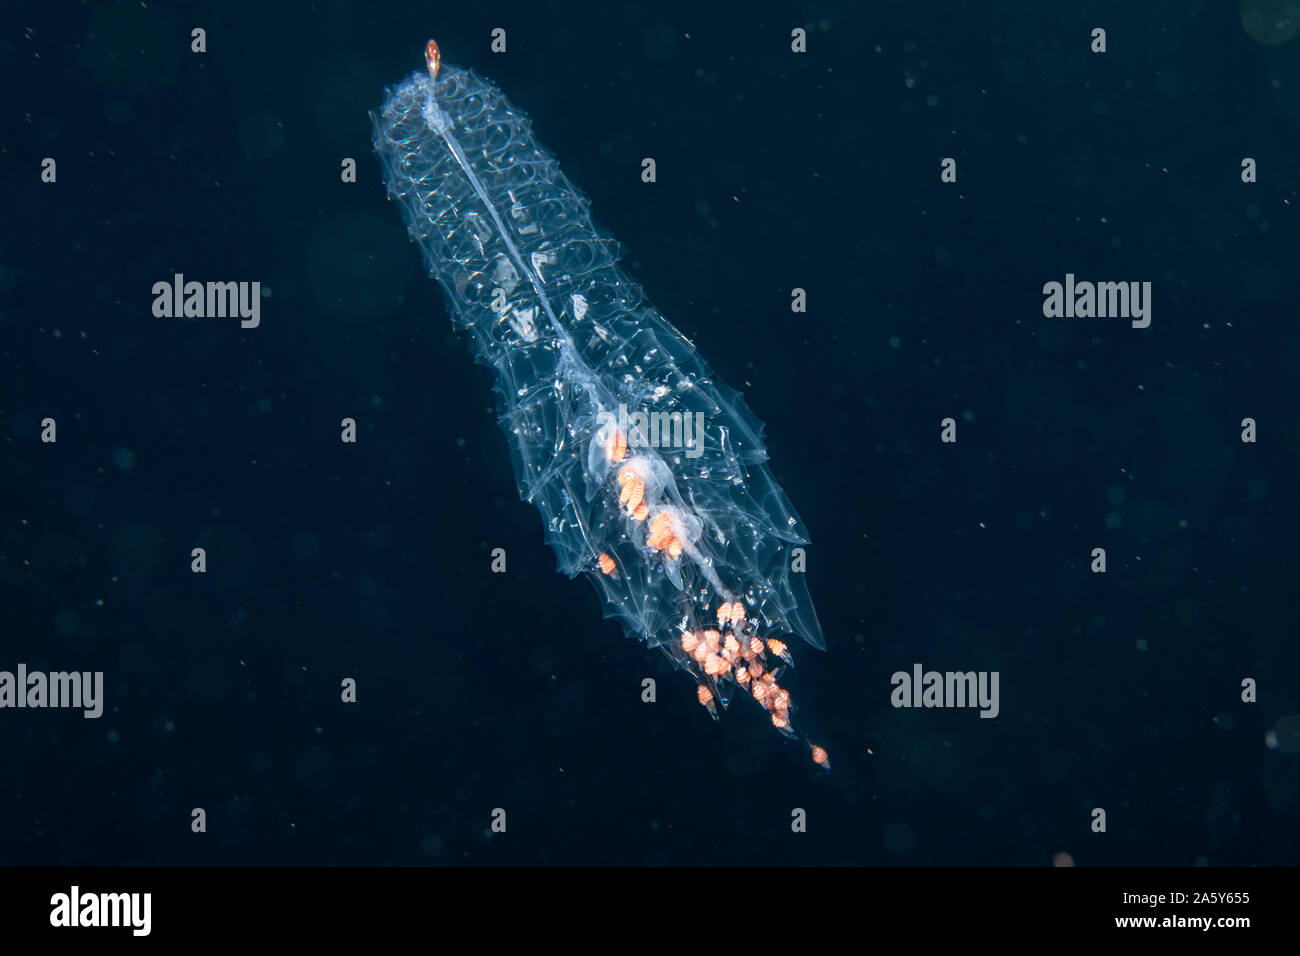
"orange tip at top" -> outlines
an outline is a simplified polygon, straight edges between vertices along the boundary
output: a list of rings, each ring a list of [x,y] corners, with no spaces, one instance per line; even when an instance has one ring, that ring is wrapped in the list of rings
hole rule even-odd
[[[440,50],[435,40],[429,39],[426,45],[425,52],[426,65],[431,78],[435,80],[440,66]]]

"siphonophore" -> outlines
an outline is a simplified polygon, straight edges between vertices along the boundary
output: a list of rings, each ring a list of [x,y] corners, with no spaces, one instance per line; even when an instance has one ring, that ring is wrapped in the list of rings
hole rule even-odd
[[[410,234],[445,294],[453,322],[466,333],[475,360],[495,370],[500,422],[509,440],[520,495],[540,511],[561,572],[588,575],[602,596],[607,616],[619,619],[626,634],[657,648],[696,680],[698,701],[715,717],[738,694],[756,701],[779,732],[797,738],[789,690],[778,681],[793,658],[784,638],[795,634],[819,650],[825,644],[804,575],[805,529],[768,467],[760,423],[738,393],[718,381],[690,341],[647,302],[640,286],[619,267],[619,245],[592,221],[587,201],[533,136],[530,121],[492,84],[472,71],[442,64],[437,44],[428,41],[425,68],[391,89],[373,119],[373,140],[390,196],[398,203]],[[827,751],[805,739],[817,764],[829,768]]]

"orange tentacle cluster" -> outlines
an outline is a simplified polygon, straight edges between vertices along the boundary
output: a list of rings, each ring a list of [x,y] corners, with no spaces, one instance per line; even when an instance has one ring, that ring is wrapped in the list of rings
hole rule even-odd
[[[648,504],[644,501],[645,481],[631,468],[626,468],[618,473],[618,480],[621,486],[620,499],[620,504],[634,520],[644,521],[648,513]]]
[[[786,644],[774,638],[759,639],[754,622],[746,626],[748,616],[742,601],[724,601],[716,610],[717,629],[684,630],[680,638],[680,662],[698,677],[697,700],[717,720],[719,703],[726,708],[729,687],[738,686],[768,712],[773,725],[786,736],[795,737],[790,714],[792,705],[790,693],[778,683],[782,667],[769,665],[769,655],[790,666],[794,662]],[[646,529],[645,546],[675,562],[687,548],[676,534],[682,523],[674,521],[674,508],[660,507],[650,519],[650,502],[646,500],[647,473],[635,458],[616,472],[619,506],[634,522],[650,521]],[[607,463],[624,463],[627,453],[627,437],[615,430],[604,441],[603,449]],[[607,575],[616,574],[616,562],[605,552],[596,558],[601,571]],[[813,761],[829,770],[829,759],[825,749],[811,744]]]
[[[790,714],[792,705],[790,692],[778,683],[782,667],[769,667],[769,654],[787,664],[794,663],[788,647],[782,642],[773,638],[765,641],[752,634],[745,634],[742,629],[747,616],[741,601],[722,604],[717,610],[718,629],[709,628],[684,631],[680,639],[680,648],[703,676],[697,691],[698,698],[714,718],[718,716],[715,704],[719,699],[726,705],[725,686],[729,681],[748,691],[750,696],[769,713],[772,724],[786,736],[795,736]],[[821,746],[811,745],[813,762],[829,770],[828,753]]]
[[[676,559],[682,554],[683,549],[681,543],[676,537],[672,528],[670,514],[667,510],[659,512],[651,522],[646,543],[648,547],[660,551],[666,551],[671,558]]]
[[[619,463],[623,461],[626,455],[627,447],[626,437],[622,432],[613,431],[606,443],[605,448],[606,460],[612,463]]]

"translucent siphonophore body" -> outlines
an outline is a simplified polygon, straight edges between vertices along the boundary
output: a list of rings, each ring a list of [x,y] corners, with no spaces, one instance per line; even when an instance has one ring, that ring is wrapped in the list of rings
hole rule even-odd
[[[767,466],[761,426],[738,393],[717,381],[692,344],[647,302],[640,287],[618,266],[619,246],[592,221],[586,200],[533,137],[530,122],[491,83],[471,71],[442,64],[436,43],[428,41],[425,69],[391,89],[374,119],[374,149],[382,164],[388,190],[446,295],[453,322],[467,332],[475,360],[495,370],[501,424],[509,439],[520,495],[540,510],[561,571],[572,577],[585,572],[603,597],[607,616],[619,618],[627,634],[656,647],[696,679],[698,700],[715,716],[738,691],[758,702],[778,730],[795,737],[790,694],[778,681],[792,654],[781,638],[793,634],[821,649],[825,642],[802,574],[804,528]],[[814,761],[829,768],[826,750],[809,743]]]

